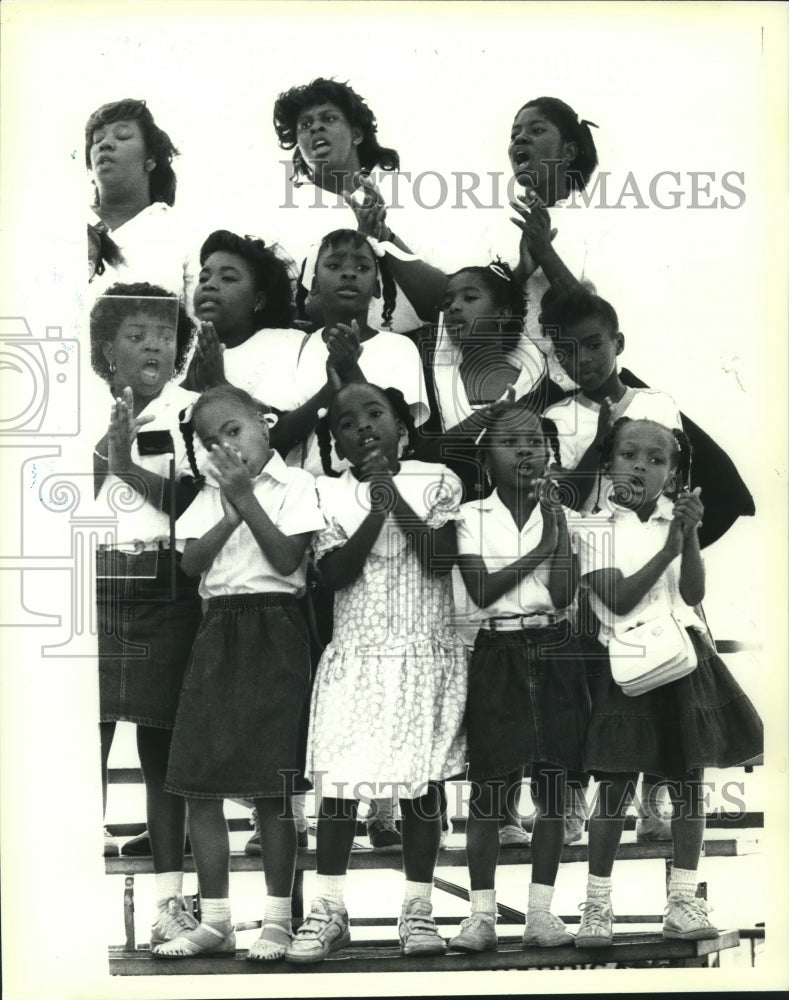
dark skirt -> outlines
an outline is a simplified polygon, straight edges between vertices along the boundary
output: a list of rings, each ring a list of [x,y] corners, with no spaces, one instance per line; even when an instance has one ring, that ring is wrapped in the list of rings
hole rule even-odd
[[[697,668],[687,676],[636,697],[628,697],[613,680],[609,664],[604,665],[593,694],[593,707],[586,747],[587,769],[597,773],[647,772],[669,778],[680,778],[694,770],[705,767],[727,768],[738,765],[763,752],[763,727],[759,714],[720,658],[695,629],[687,629],[699,660]]]
[[[480,780],[506,775],[520,766],[538,762],[555,764],[562,768],[580,769],[584,766],[583,751],[590,704],[584,664],[567,622],[540,628],[496,632],[479,630],[470,666],[466,720],[468,737],[469,779]]]
[[[274,593],[235,595],[209,599],[184,680],[172,741],[165,790],[192,798],[269,798],[309,789],[303,777],[309,707],[310,653],[308,629],[295,597]]]
[[[201,608],[196,579],[190,579],[180,570],[180,553],[176,553],[175,596],[171,590],[171,559],[169,550],[162,548],[133,554],[114,550],[99,552],[97,559],[97,608],[100,696],[100,718],[102,722],[125,721],[155,728],[173,729],[184,674],[193,642],[201,621]]]

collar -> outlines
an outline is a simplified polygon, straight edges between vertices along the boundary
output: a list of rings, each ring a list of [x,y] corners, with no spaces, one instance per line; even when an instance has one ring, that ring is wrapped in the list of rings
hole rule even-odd
[[[471,501],[468,506],[473,507],[482,512],[495,512],[498,516],[506,518],[515,528],[516,525],[511,512],[504,503],[499,494],[498,489],[494,489],[494,491],[486,498],[476,501]],[[536,504],[528,519],[520,530],[524,531],[531,527],[535,521],[540,520],[541,522],[542,517],[539,504]]]
[[[282,458],[277,451],[272,449],[272,454],[264,467],[258,475],[252,479],[253,488],[266,479],[271,479],[278,483],[283,485],[287,484],[289,473],[289,469]],[[206,468],[205,477],[205,483],[219,489],[219,484],[210,471]]]
[[[647,521],[642,523],[648,523],[659,520],[670,521],[673,519],[673,502],[666,496],[662,494],[657,500],[655,508]],[[610,519],[614,520],[618,520],[630,518],[638,518],[637,512],[617,504],[613,500],[609,500],[611,507]]]

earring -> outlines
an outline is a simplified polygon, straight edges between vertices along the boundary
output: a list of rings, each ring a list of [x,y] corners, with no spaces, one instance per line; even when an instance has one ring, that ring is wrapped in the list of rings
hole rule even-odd
[[[116,366],[114,362],[110,362],[109,365],[109,370],[112,375],[116,372]]]

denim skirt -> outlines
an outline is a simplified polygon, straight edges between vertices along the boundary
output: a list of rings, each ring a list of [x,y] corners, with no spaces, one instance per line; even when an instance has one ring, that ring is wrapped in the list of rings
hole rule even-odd
[[[645,772],[667,778],[680,778],[704,766],[720,768],[735,766],[763,753],[763,724],[752,703],[709,643],[694,629],[687,629],[697,655],[698,665],[692,673],[639,696],[627,696],[612,678],[609,662],[605,664],[595,687],[586,750],[588,770],[596,774]]]
[[[303,778],[310,693],[310,651],[308,629],[295,596],[272,593],[231,595],[209,599],[185,675],[172,739],[165,790],[192,798],[261,798],[278,797],[310,788]]]
[[[176,553],[175,592],[171,588],[171,559],[169,549],[161,548],[134,553],[111,549],[100,552],[97,557],[97,608],[101,722],[125,721],[155,728],[173,729],[184,674],[194,639],[201,621],[201,609],[197,580],[188,577],[180,570],[180,553]]]
[[[564,768],[581,769],[584,765],[583,752],[590,705],[585,668],[568,623],[562,622],[546,627],[497,632],[483,629],[479,631],[471,659],[466,716],[470,780],[479,780],[503,776],[521,766],[533,763],[549,763]]]

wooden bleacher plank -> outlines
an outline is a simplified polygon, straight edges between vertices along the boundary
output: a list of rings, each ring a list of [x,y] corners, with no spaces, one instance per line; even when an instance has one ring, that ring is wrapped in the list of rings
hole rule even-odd
[[[646,842],[622,842],[618,850],[617,860],[656,859],[671,859],[674,845],[669,841]],[[369,849],[362,849],[351,853],[350,869],[402,869],[402,854],[379,854]],[[105,870],[107,874],[152,874],[153,869],[151,857],[121,857],[105,858]],[[734,838],[705,839],[702,854],[707,857],[734,857],[751,848],[751,843],[741,844]],[[248,856],[240,852],[231,852],[231,872],[261,871],[261,856]],[[531,847],[509,847],[500,851],[499,864],[531,864]],[[448,847],[439,852],[438,867],[466,867],[465,847]],[[563,848],[562,863],[583,862],[588,861],[588,844],[576,844]],[[299,852],[296,864],[297,870],[314,871],[316,866],[315,851]],[[189,855],[184,860],[184,871],[191,873],[195,871],[193,857]]]
[[[724,931],[716,940],[692,942],[665,940],[659,934],[619,934],[610,948],[588,949],[570,947],[521,949],[517,939],[503,938],[498,951],[473,955],[450,953],[443,956],[416,959],[401,956],[396,945],[374,942],[354,944],[319,963],[298,965],[283,961],[264,963],[245,961],[246,950],[239,950],[234,955],[181,959],[162,959],[154,957],[148,950],[127,951],[119,947],[110,947],[110,973],[115,975],[285,974],[370,973],[404,972],[437,973],[465,971],[484,971],[638,963],[653,961],[667,962],[678,965],[703,963],[709,955],[740,946],[738,931]]]

